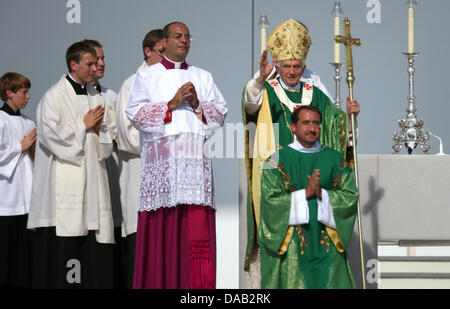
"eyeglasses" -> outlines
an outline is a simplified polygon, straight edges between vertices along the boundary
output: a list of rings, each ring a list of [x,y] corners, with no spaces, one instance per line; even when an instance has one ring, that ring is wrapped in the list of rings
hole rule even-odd
[[[165,51],[161,51],[161,52],[154,49],[152,49],[151,52],[153,52],[160,56],[161,57],[163,57],[162,52],[163,52]]]
[[[193,37],[189,34],[184,34],[179,33],[175,34],[171,36],[168,37],[174,39],[178,41],[183,37],[187,40],[192,41],[193,39]]]

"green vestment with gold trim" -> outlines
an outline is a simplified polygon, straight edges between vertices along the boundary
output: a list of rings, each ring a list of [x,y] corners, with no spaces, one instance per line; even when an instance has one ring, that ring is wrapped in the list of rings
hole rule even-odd
[[[261,181],[261,216],[258,233],[261,259],[261,288],[355,288],[355,283],[351,272],[346,250],[353,233],[357,209],[358,191],[356,185],[353,171],[347,164],[343,156],[336,151],[324,145],[318,153],[303,153],[287,146],[279,151],[279,161],[269,159],[265,164]],[[309,213],[309,223],[295,226],[289,225],[292,192],[306,188],[308,177],[316,169],[320,169],[320,187],[327,191],[336,225],[336,229],[328,227],[319,222],[317,218],[318,203],[316,197],[307,198]]]
[[[254,254],[258,247],[258,241],[256,235],[259,222],[259,216],[261,164],[276,151],[281,147],[285,146],[293,142],[294,136],[290,129],[290,118],[292,112],[289,107],[281,102],[272,85],[267,80],[265,84],[263,98],[256,123],[257,123],[257,131],[254,144],[265,144],[260,147],[255,147],[250,159],[249,152],[249,147],[250,143],[248,133],[246,135],[246,161],[248,181],[247,204],[247,245],[244,269],[248,270]],[[304,90],[308,87],[312,87],[312,97],[310,105],[318,107],[322,114],[322,123],[320,141],[322,145],[327,146],[339,152],[345,157],[348,145],[347,128],[347,114],[335,106],[325,94],[317,87],[302,83],[299,91],[294,91],[283,89],[290,101],[301,103]],[[244,124],[247,125],[250,121],[247,117],[243,103],[243,112]],[[278,135],[275,131],[272,124],[277,124],[278,130]],[[266,135],[268,140],[261,141]],[[277,78],[278,82],[281,80]]]

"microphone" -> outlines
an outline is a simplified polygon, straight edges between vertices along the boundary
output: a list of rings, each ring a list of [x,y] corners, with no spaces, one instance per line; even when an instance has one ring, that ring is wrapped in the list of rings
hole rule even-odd
[[[443,148],[442,139],[434,134],[430,132],[427,132],[431,135],[438,139],[440,143],[439,149],[439,153],[435,154],[438,155],[445,155],[444,151],[443,153]]]

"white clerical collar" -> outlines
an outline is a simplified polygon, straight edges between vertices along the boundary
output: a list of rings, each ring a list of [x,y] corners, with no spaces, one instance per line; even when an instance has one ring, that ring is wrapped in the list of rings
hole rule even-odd
[[[176,62],[171,60],[164,56],[164,57],[160,63],[167,69],[182,69],[186,70],[188,66],[186,62],[184,61],[180,62]]]
[[[102,93],[103,89],[101,85],[98,83],[95,85],[91,85],[100,93]]]
[[[288,84],[285,84],[281,78],[280,76],[280,80],[279,78],[281,84],[283,88],[290,90],[294,90],[299,91],[301,87],[301,82],[299,81],[296,85],[292,87],[287,85]]]
[[[86,85],[86,83],[83,85],[78,82],[74,77],[71,77],[73,76],[69,73],[70,74],[67,74],[72,81],[73,81],[79,85],[80,85],[82,89],[84,89]]]
[[[297,139],[295,139],[293,143],[289,144],[288,146],[300,152],[307,153],[316,153],[320,151],[321,149],[321,145],[319,141],[315,141],[317,142],[310,148],[306,148],[299,143]]]

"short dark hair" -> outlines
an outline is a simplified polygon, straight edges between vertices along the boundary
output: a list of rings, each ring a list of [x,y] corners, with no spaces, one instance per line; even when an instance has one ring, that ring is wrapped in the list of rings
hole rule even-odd
[[[169,30],[170,26],[172,26],[174,24],[181,24],[186,26],[183,22],[175,21],[173,22],[172,22],[168,24],[163,28],[162,32],[163,38],[168,38],[169,36]]]
[[[15,93],[22,88],[26,88],[27,89],[31,88],[31,84],[28,78],[25,76],[19,73],[12,72],[8,72],[3,75],[0,79],[0,96],[1,98],[5,103],[8,99],[8,95],[7,97],[6,91],[9,90]]]
[[[91,39],[86,39],[82,41],[82,42],[87,44],[95,49],[95,47],[100,48],[102,48],[103,47],[99,41]]]
[[[163,38],[163,31],[160,29],[154,29],[147,33],[142,43],[142,47],[144,55],[144,59],[146,60],[147,58],[145,52],[145,48],[147,47],[151,50],[153,50],[154,46]]]
[[[71,72],[71,68],[70,63],[72,60],[78,63],[79,63],[80,60],[83,54],[88,53],[90,53],[96,57],[96,53],[95,49],[88,44],[82,41],[74,43],[67,49],[66,56],[66,62],[69,72]]]
[[[316,106],[306,105],[305,106],[301,106],[295,109],[291,115],[291,124],[295,124],[297,123],[299,114],[300,114],[301,110],[309,110],[315,112],[319,115],[320,119],[320,122],[322,122],[322,114],[320,110]]]

